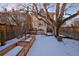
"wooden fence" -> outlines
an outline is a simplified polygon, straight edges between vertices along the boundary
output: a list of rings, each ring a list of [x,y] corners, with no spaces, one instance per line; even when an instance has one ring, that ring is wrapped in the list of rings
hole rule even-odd
[[[18,31],[18,27],[14,25],[12,25],[0,24],[0,42],[4,40],[5,41],[9,40],[18,36],[19,35],[18,32],[20,33],[20,28]]]
[[[59,32],[67,36],[68,37],[69,37],[79,40],[79,27],[64,27],[60,28],[60,31]]]

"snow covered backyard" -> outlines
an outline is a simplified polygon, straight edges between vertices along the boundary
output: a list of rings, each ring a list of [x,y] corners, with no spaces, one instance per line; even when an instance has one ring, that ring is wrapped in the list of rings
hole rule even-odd
[[[79,56],[79,41],[69,39],[65,38],[63,38],[63,42],[58,42],[54,36],[40,35],[36,35],[36,39],[33,45],[30,49],[27,55],[28,56]],[[0,51],[4,49],[12,44],[16,43],[16,42],[21,40],[25,37],[21,37],[23,38],[17,39],[17,38],[10,40],[6,42],[5,41],[6,45],[2,46],[0,46]],[[15,48],[6,54],[4,55],[13,55],[17,54],[13,52],[17,52],[21,49],[20,48],[23,48],[21,47],[17,47]],[[20,49],[16,49],[18,48]]]
[[[27,56],[76,56],[74,55],[78,56],[77,55],[79,56],[79,41],[71,40],[72,39],[63,38],[63,42],[58,42],[54,36],[50,36],[40,35],[36,35],[36,40],[31,48],[28,53]]]

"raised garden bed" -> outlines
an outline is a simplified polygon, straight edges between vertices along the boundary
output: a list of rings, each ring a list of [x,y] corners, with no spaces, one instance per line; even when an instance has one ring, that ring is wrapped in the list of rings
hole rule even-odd
[[[17,46],[4,55],[5,56],[15,56],[21,51],[23,47],[21,46]]]
[[[14,44],[11,45],[0,51],[0,56],[4,56],[2,55],[7,56],[25,56],[26,55],[33,44],[35,40],[35,36],[31,35],[30,38],[27,39],[23,41],[19,41]]]

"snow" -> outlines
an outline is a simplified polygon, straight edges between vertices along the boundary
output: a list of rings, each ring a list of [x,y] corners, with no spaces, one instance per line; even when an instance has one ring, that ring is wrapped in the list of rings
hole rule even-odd
[[[68,54],[71,55],[75,55],[75,56],[79,55],[79,41],[68,39],[64,39],[63,42],[66,48]]]
[[[0,46],[0,51],[13,44],[17,42],[22,40],[24,37],[23,35],[23,37],[19,39],[15,38],[11,40],[5,42],[6,45],[2,46]]]
[[[49,32],[50,33],[46,33],[46,35],[50,36],[53,35],[53,34]]]
[[[36,35],[36,40],[31,48],[28,53],[27,56],[73,56],[77,55],[75,56],[79,55],[79,41],[69,39],[65,38],[63,38],[63,42],[58,42],[54,36],[50,36],[40,35]]]
[[[20,52],[23,47],[21,46],[17,46],[4,55],[5,56],[15,56]]]
[[[32,39],[33,38],[29,38],[24,41],[29,42],[32,40]]]

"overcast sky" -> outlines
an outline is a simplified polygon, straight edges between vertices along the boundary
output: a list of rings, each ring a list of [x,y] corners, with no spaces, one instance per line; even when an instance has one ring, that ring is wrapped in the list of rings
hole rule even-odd
[[[11,10],[11,8],[15,8],[16,4],[17,3],[0,3],[0,10],[1,12],[2,8],[8,8],[6,9]]]

